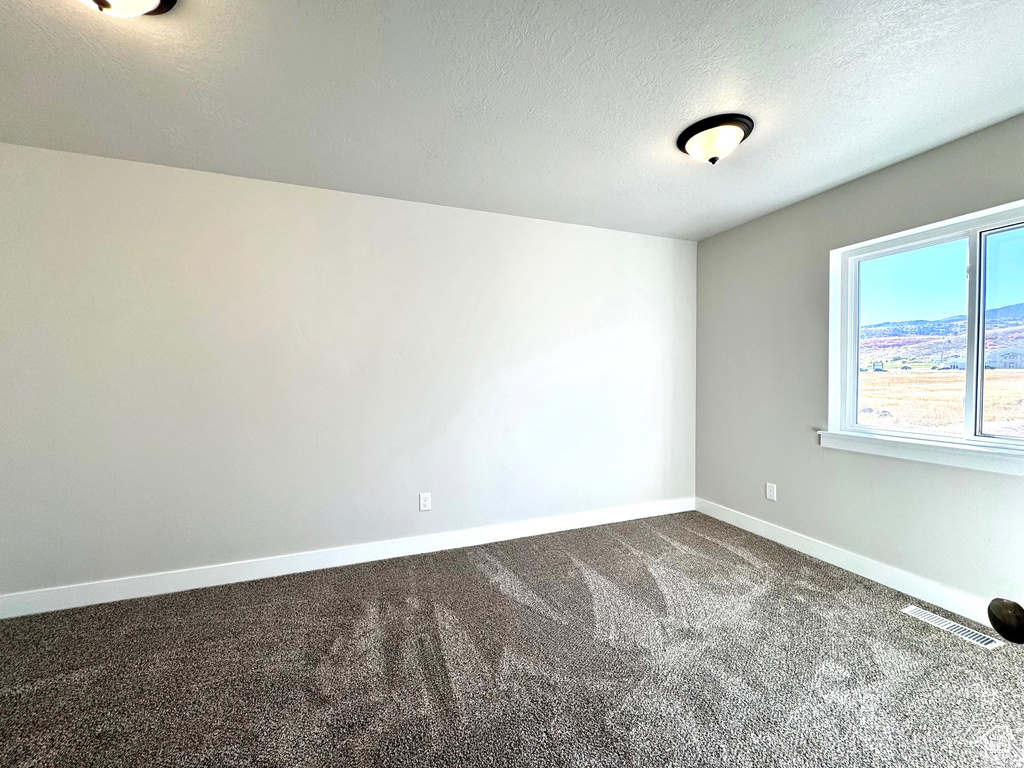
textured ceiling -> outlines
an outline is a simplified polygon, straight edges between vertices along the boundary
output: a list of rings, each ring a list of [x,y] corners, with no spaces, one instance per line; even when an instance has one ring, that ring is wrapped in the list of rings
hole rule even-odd
[[[181,0],[170,14],[131,20],[108,20],[76,0],[16,0],[0,4],[0,141],[696,240],[1024,111],[1024,0],[773,0],[508,0],[504,3],[446,0]],[[716,167],[697,164],[674,149],[674,137],[687,123],[714,112],[747,111],[758,123],[753,135],[737,153]]]

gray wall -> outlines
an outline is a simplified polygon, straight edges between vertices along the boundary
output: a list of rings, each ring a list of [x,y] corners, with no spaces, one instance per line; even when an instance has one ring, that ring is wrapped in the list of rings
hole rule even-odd
[[[0,144],[0,593],[181,568],[694,495],[695,247],[693,243]],[[433,492],[434,511],[417,512],[419,491]]]
[[[821,449],[815,430],[827,427],[828,262],[830,249],[1024,198],[1024,117],[1018,117],[698,243],[698,343],[697,496],[979,596],[1024,596],[1024,478]],[[779,502],[764,499],[764,482],[778,483]]]

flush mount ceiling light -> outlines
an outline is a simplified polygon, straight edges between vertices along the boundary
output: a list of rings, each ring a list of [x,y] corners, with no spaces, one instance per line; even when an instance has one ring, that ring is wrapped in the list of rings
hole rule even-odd
[[[146,15],[157,15],[169,11],[175,4],[176,0],[81,0],[87,5],[104,13],[104,15],[122,18],[128,18]]]
[[[1019,644],[1024,643],[1024,607],[1017,603],[1007,599],[998,598],[992,600],[988,608],[988,614],[992,627],[1003,637],[1011,642]]]
[[[731,154],[752,132],[754,125],[752,118],[742,114],[733,113],[713,116],[699,121],[685,129],[677,139],[677,146],[683,152],[702,162],[716,163],[721,159]]]

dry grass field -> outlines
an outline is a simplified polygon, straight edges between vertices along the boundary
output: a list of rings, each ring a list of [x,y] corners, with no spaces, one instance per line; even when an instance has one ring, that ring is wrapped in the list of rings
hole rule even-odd
[[[965,382],[965,371],[916,369],[911,371],[861,372],[859,383],[858,423],[904,431],[963,434],[963,397]],[[1024,437],[1024,370],[986,370],[985,375],[985,431],[989,434]]]

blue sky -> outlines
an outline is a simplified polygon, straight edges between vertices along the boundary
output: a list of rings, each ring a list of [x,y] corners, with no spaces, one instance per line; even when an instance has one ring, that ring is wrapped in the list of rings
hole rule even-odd
[[[1024,302],[1024,227],[989,236],[987,240],[987,267],[986,308],[990,309]]]
[[[967,291],[966,270],[969,244],[965,239],[862,262],[860,266],[860,325],[921,319],[934,320],[966,313]],[[990,236],[987,242],[988,276],[986,308],[995,308],[1024,302],[1024,227]]]

